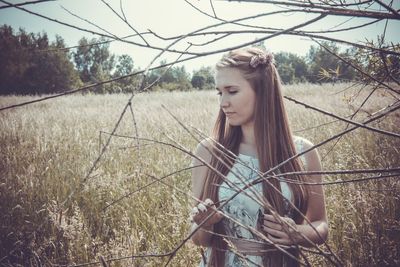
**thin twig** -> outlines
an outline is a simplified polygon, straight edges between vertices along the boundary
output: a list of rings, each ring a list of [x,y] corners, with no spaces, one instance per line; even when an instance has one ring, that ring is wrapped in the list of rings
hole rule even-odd
[[[105,0],[101,0],[113,13],[125,23],[141,38],[147,46],[151,46],[149,44],[143,36],[130,24],[126,18],[122,5],[122,0],[120,2],[120,8],[123,15],[123,17],[110,6]]]
[[[257,3],[279,5],[294,6],[304,8],[304,12],[311,13],[327,14],[337,16],[363,17],[364,18],[387,19],[400,20],[400,15],[396,11],[394,15],[393,13],[388,13],[372,11],[353,9],[347,9],[325,6],[326,5],[309,4],[305,4],[305,2],[289,1],[260,0],[228,0],[234,2],[252,2]]]
[[[21,6],[33,4],[37,4],[45,2],[50,2],[55,1],[57,0],[37,0],[35,1],[29,1],[21,3],[13,4],[15,5],[0,6],[0,9],[4,9],[13,7],[17,6]]]
[[[388,131],[365,125],[361,123],[356,122],[352,120],[350,120],[335,114],[310,105],[303,102],[287,96],[283,97],[297,104],[301,105],[305,107],[313,110],[318,111],[318,112],[348,123],[351,124],[355,125],[362,128],[367,129],[371,131],[390,136],[400,138],[400,134]]]

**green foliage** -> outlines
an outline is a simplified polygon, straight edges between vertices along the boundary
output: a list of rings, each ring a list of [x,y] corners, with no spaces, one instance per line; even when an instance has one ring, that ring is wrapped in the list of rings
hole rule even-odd
[[[134,90],[137,89],[140,85],[141,80],[141,76],[136,76],[138,75],[132,76],[132,75],[119,80],[113,83],[112,89],[113,90],[109,92],[118,93],[130,93]],[[134,73],[136,71],[137,71],[134,67],[134,61],[129,55],[125,54],[124,55],[118,56],[116,62],[115,70],[113,74],[112,73],[112,78],[116,78]]]
[[[206,82],[206,78],[204,76],[195,74],[192,78],[191,83],[193,87],[199,89],[203,89],[204,85],[205,87]]]
[[[374,78],[374,79],[382,81],[399,83],[400,79],[400,56],[393,54],[387,54],[381,53],[377,51],[373,52],[360,48],[348,50],[350,51],[347,53],[351,55],[350,60],[353,64],[357,65],[365,74],[359,73],[357,74],[357,78],[365,82],[370,82],[371,78],[366,75],[368,75]],[[373,42],[369,42],[368,45],[372,47],[390,47],[391,51],[399,53],[400,51],[400,45],[396,45],[392,44],[391,45],[381,44],[378,45]]]
[[[310,63],[310,71],[309,80],[312,82],[317,82],[330,77],[325,77],[320,75],[321,69],[326,70],[333,70],[337,68],[339,61],[336,57],[325,50],[324,48],[311,46],[307,56]],[[325,42],[324,45],[326,45],[332,52],[337,53],[339,52],[339,47],[332,43]],[[331,78],[336,79],[337,77]]]
[[[172,91],[176,90],[181,91],[186,91],[192,89],[192,86],[190,82],[190,74],[186,70],[184,66],[174,66],[170,67],[165,67],[159,68],[154,70],[149,73],[146,79],[146,86],[153,84],[152,88],[149,89],[151,90],[157,91],[161,90]],[[158,64],[162,65],[166,63],[165,59]]]
[[[102,37],[98,39],[94,38],[90,40],[84,37],[79,40],[77,50],[73,54],[74,61],[80,77],[82,81],[86,84],[91,84],[110,79],[111,77],[111,73],[114,68],[115,62],[115,57],[109,50],[109,42],[107,42],[105,38]],[[93,91],[97,93],[104,93],[112,91],[112,84],[106,84],[97,86]]]
[[[355,79],[356,74],[353,68],[344,62],[334,55],[332,53],[336,54],[343,58],[347,59],[352,56],[349,49],[344,52],[340,52],[338,45],[332,42],[322,42],[323,45],[328,48],[331,52],[327,51],[324,47],[321,46],[317,47],[311,46],[307,58],[309,65],[309,73],[308,80],[313,83],[318,82],[324,82],[349,81]]]
[[[56,36],[55,41],[50,42],[46,33],[28,33],[22,29],[15,33],[10,26],[4,25],[0,27],[0,82],[0,94],[46,94],[57,93],[78,88],[83,85],[91,84],[127,75],[136,72],[133,59],[128,55],[116,56],[110,52],[110,43],[104,38],[94,39],[81,38],[78,43],[78,47],[75,52],[69,52],[64,41],[60,36]],[[341,57],[364,71],[367,75],[358,73],[354,68],[320,46],[316,47],[311,46],[306,58],[291,53],[281,52],[275,54],[276,65],[283,83],[288,84],[304,82],[316,83],[359,80],[371,82],[370,76],[382,81],[399,83],[400,77],[400,57],[392,54],[388,55],[356,48],[341,51],[336,43],[324,42],[322,44]],[[194,71],[192,76],[187,72],[184,66],[174,66],[171,68],[165,67],[150,71],[145,80],[145,86],[153,85],[147,90],[186,91],[195,88],[199,90],[215,88],[214,73],[212,67],[203,67]],[[124,78],[114,82],[96,86],[92,91],[99,93],[128,93],[140,86],[141,76],[137,75]],[[390,46],[392,51],[400,51],[399,46],[371,42],[367,45],[374,47]],[[264,42],[258,42],[254,46],[265,48]],[[166,60],[159,63],[165,64]]]
[[[211,67],[201,67],[200,69],[193,72],[193,77],[192,75],[191,83],[193,87],[200,90],[207,89],[213,89],[215,88],[215,84],[214,73]]]
[[[118,56],[117,59],[116,70],[115,68],[114,76],[118,77],[119,76],[127,75],[133,72],[134,68],[134,62],[132,58],[129,55],[125,54],[124,55]]]
[[[282,83],[290,83],[288,84],[294,83],[305,82],[307,78],[307,71],[308,73],[307,65],[304,58],[296,55],[292,53],[281,52],[276,54],[275,55],[275,59],[278,71],[281,77]]]
[[[278,65],[280,66],[278,70],[281,79],[283,83],[293,83],[295,79],[294,70],[290,65],[286,65],[284,64],[282,65]]]
[[[62,49],[65,45],[64,41],[60,36],[56,36],[56,40],[50,44],[46,33],[26,33],[22,28],[16,34],[10,26],[4,25],[0,28],[0,94],[44,94],[61,92],[75,88],[79,86],[81,82],[73,65],[70,61],[70,56],[68,52]]]

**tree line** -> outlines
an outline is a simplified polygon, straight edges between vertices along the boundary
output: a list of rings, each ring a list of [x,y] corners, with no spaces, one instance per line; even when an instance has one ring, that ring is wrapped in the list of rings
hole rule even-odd
[[[0,94],[45,94],[58,93],[78,88],[85,85],[95,83],[129,74],[139,70],[135,67],[133,58],[126,54],[117,56],[110,52],[110,43],[102,37],[98,39],[82,37],[75,49],[68,49],[62,37],[57,35],[54,41],[50,41],[46,33],[29,33],[22,29],[14,31],[11,26],[3,25],[0,29]],[[282,52],[275,54],[275,61],[282,80],[285,84],[305,82],[316,83],[326,82],[349,81],[363,78],[348,64],[342,62],[334,53],[344,58],[350,58],[366,69],[370,68],[377,69],[372,59],[357,57],[357,53],[363,55],[358,49],[351,49],[341,52],[338,46],[333,43],[325,42],[324,46],[328,47],[330,52],[319,46],[311,46],[307,55],[303,57],[292,53]],[[194,89],[202,90],[214,88],[214,78],[213,67],[203,67],[190,73],[182,66],[174,66],[170,68],[164,67],[152,71],[146,76],[145,85],[150,86],[149,90],[180,90],[184,91]],[[114,82],[96,86],[92,91],[99,93],[109,93],[130,92],[139,85],[141,77],[135,75]],[[398,58],[394,58],[395,62],[390,63],[399,65]],[[167,63],[163,60],[160,64]]]

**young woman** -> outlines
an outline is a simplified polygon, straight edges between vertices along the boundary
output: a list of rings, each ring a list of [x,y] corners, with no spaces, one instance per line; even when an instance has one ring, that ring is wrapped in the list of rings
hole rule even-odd
[[[321,169],[318,153],[315,149],[308,152],[301,157],[289,161],[271,172],[269,170],[298,153],[312,147],[311,143],[303,138],[292,136],[281,93],[281,83],[271,54],[257,48],[247,48],[232,51],[223,57],[216,65],[216,88],[219,94],[220,110],[215,126],[213,139],[204,139],[198,146],[195,155],[202,160],[194,159],[193,165],[202,165],[193,169],[192,176],[192,188],[194,197],[200,200],[193,209],[192,241],[197,245],[207,247],[206,253],[199,266],[297,266],[300,259],[298,246],[314,246],[326,241],[328,230],[323,187],[319,185],[306,185],[301,182],[321,182],[321,175],[303,176],[305,175],[272,176],[280,174],[299,171],[317,171]],[[248,186],[256,180],[261,182]],[[212,167],[205,166],[204,161]],[[216,207],[221,209],[216,213]]]

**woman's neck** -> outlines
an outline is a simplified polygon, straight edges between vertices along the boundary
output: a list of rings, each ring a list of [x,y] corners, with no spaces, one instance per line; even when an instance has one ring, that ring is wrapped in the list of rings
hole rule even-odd
[[[257,151],[255,142],[254,129],[253,125],[250,126],[252,127],[241,127],[242,133],[242,139],[239,148],[239,153],[251,156],[257,158]]]
[[[241,126],[242,134],[242,139],[241,143],[246,144],[244,145],[252,146],[256,147],[255,141],[254,128],[254,123],[243,125]]]

